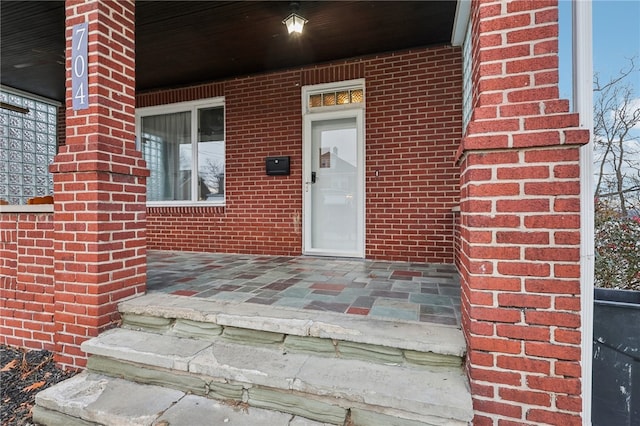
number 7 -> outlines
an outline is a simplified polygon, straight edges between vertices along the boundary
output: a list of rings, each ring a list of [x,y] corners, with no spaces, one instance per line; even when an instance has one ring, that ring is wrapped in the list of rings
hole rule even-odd
[[[86,29],[87,28],[82,27],[76,29],[76,34],[79,34],[79,38],[77,39],[78,43],[77,42],[76,50],[79,50],[81,45],[82,45],[82,40],[84,36]]]

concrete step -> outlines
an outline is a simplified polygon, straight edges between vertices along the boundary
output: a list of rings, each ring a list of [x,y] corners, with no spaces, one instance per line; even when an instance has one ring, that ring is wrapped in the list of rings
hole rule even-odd
[[[124,327],[108,331],[83,343],[82,348],[89,356],[88,371],[37,394],[34,420],[45,425],[184,425],[227,424],[260,426],[283,425],[413,426],[422,425],[468,425],[474,415],[467,382],[461,366],[465,348],[461,331],[454,327],[403,321],[392,321],[315,311],[304,311],[245,303],[241,304],[159,294],[151,294],[120,304]]]
[[[234,404],[217,401],[212,399],[158,386],[145,385],[94,373],[84,372],[36,395],[36,405],[32,411],[34,423],[48,425],[85,426],[93,425],[172,426],[228,425],[235,426],[323,426],[327,424],[313,421],[286,413],[252,407],[242,403]]]
[[[428,367],[460,366],[466,349],[464,338],[460,329],[450,326],[404,321],[395,321],[325,312],[276,307],[247,303],[228,303],[212,300],[161,294],[151,294],[119,304],[124,328],[146,331],[173,336],[187,337],[211,341],[224,340],[257,346],[278,347],[290,353],[310,353],[327,357],[359,359],[371,362],[420,365]]]
[[[466,424],[472,417],[470,396],[466,384],[466,378],[459,367],[442,367],[431,370],[415,366],[378,364],[359,360],[321,357],[309,354],[286,353],[275,347],[253,347],[221,340],[213,342],[125,329],[114,329],[84,343],[81,348],[90,355],[88,368],[92,371],[124,378],[132,381],[168,387],[198,395],[246,403],[250,406],[290,413],[321,422],[342,425],[349,414],[354,424],[369,425],[405,424]],[[397,423],[389,423],[391,417]]]

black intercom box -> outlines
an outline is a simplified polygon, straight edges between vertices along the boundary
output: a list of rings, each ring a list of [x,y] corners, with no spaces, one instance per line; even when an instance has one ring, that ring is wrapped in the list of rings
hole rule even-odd
[[[279,156],[277,157],[266,157],[266,175],[290,175],[290,156]]]

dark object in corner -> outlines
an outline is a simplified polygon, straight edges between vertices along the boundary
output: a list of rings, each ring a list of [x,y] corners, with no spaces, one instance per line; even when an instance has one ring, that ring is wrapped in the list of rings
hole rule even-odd
[[[598,426],[639,424],[640,414],[640,291],[622,290],[603,288],[596,288],[594,304],[592,387],[592,425]]]

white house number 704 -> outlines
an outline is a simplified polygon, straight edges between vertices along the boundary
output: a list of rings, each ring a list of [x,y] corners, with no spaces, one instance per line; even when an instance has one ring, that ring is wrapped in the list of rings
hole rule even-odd
[[[74,26],[72,36],[72,88],[73,110],[82,110],[88,108],[88,66],[87,61],[88,43],[87,41],[88,23],[82,23]]]

